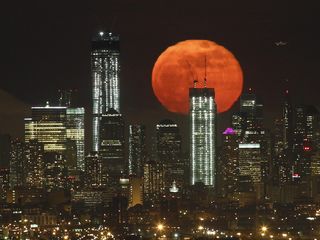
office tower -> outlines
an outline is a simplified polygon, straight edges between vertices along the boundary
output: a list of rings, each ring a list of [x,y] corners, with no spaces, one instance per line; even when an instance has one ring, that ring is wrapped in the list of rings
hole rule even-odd
[[[109,32],[99,32],[93,39],[91,45],[91,67],[92,81],[93,89],[92,87],[93,105],[93,150],[98,152],[100,144],[99,142],[100,126],[100,122],[101,116],[107,112],[109,108],[113,108],[118,112],[120,112],[120,62],[119,55],[120,57],[119,36]]]
[[[164,187],[167,193],[175,181],[179,189],[184,187],[184,168],[185,166],[182,160],[181,151],[181,136],[179,130],[178,125],[172,121],[168,119],[162,121],[156,125],[156,152],[157,154],[156,159],[159,164],[162,164],[164,172]]]
[[[129,174],[138,177],[143,177],[143,166],[146,160],[146,127],[143,125],[134,124],[136,125],[129,125]]]
[[[0,168],[9,168],[10,157],[10,153],[11,139],[10,135],[6,134],[0,134]]]
[[[262,171],[261,164],[262,160],[261,153],[261,149],[260,144],[256,143],[254,144],[250,143],[248,144],[244,143],[240,143],[239,146],[239,172],[240,176],[245,176],[250,177],[252,181],[254,184],[261,183],[262,181]]]
[[[100,143],[99,152],[103,159],[103,174],[108,175],[108,183],[114,186],[118,184],[120,179],[122,175],[127,174],[127,165],[125,161],[124,150],[125,137],[124,134],[124,121],[122,115],[115,110],[115,109],[110,108],[106,114],[102,115],[101,119],[100,128]]]
[[[25,162],[24,167],[25,175],[25,179],[24,181],[26,186],[41,188],[45,182],[44,177],[44,170],[45,166],[44,159],[44,148],[43,144],[38,142],[38,140],[32,139],[25,145]]]
[[[239,153],[238,142],[237,143],[238,138],[237,133],[231,128],[227,128],[223,133],[223,140],[222,144],[221,155],[220,153],[222,167],[220,167],[220,173],[222,176],[222,192],[226,194],[231,194],[237,190],[239,174],[239,164],[238,157]]]
[[[248,143],[261,143],[261,141],[263,141],[264,134],[263,121],[263,106],[256,95],[250,91],[250,92],[242,95],[240,99],[240,112],[244,118],[245,119],[244,126],[244,132],[242,141]]]
[[[84,108],[70,108],[70,107],[66,109],[66,136],[68,141],[72,141],[75,142],[76,148],[76,165],[77,169],[82,170],[84,170],[85,146],[85,128],[84,124],[85,110]]]
[[[293,157],[294,161],[293,168],[293,173],[292,177],[296,180],[302,178],[309,177],[311,174],[311,159],[312,155],[316,152],[318,148],[319,130],[319,113],[317,109],[313,106],[296,106],[294,113],[294,122],[293,145]]]
[[[48,102],[45,107],[32,107],[31,109],[32,113],[31,118],[25,118],[25,142],[27,143],[33,139],[37,139],[39,142],[44,144],[44,152],[58,152],[64,154],[66,150],[67,146],[66,147],[67,141],[66,113],[67,107],[56,107],[50,106]]]
[[[189,90],[190,108],[190,133],[191,139],[190,143],[191,177],[191,186],[198,182],[202,182],[205,185],[215,187],[215,174],[216,152],[216,105],[214,99],[214,89],[202,88],[192,88]]]
[[[104,186],[106,181],[106,179],[102,178],[107,176],[103,176],[102,167],[102,163],[103,159],[102,158],[98,153],[99,152],[91,152],[90,154],[85,157],[85,186],[89,188],[98,188]]]
[[[239,112],[232,115],[231,126],[232,128],[236,133],[238,137],[239,141],[242,140],[243,137],[245,132],[245,118],[244,114]]]
[[[44,172],[45,178],[45,185],[47,189],[61,189],[66,188],[67,184],[67,177],[68,177],[67,173],[66,160],[64,155],[57,152],[45,152],[44,155],[45,168]]]
[[[160,199],[160,197],[164,194],[165,190],[164,185],[164,175],[163,166],[162,164],[155,161],[149,161],[144,164],[144,168],[143,189],[143,195],[144,203],[148,202],[149,203],[158,203]]]

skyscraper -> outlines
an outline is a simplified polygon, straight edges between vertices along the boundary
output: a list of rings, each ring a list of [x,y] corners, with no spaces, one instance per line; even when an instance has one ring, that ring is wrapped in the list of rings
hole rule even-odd
[[[25,142],[27,143],[33,139],[37,139],[39,142],[44,144],[44,152],[58,152],[64,154],[66,150],[67,146],[66,118],[66,107],[60,107],[50,106],[48,102],[45,107],[32,107],[32,118],[25,118]]]
[[[221,184],[220,188],[223,194],[230,194],[236,191],[238,186],[239,170],[239,162],[238,157],[239,153],[238,142],[237,143],[238,138],[237,133],[231,128],[227,128],[223,133],[223,139],[221,152],[220,156],[221,162],[220,160],[220,165],[219,174],[222,175]]]
[[[85,166],[84,157],[85,159],[85,141],[84,136],[85,138],[85,133],[84,120],[85,112],[84,108],[67,108],[66,113],[66,123],[67,131],[66,129],[67,139],[70,141],[74,141],[76,146],[76,165],[78,169],[83,170],[84,170]]]
[[[22,141],[18,139],[15,139],[11,141],[10,162],[10,187],[12,188],[18,186],[22,186],[24,183],[24,175],[25,145]]]
[[[138,177],[142,177],[143,175],[143,166],[146,160],[146,129],[144,125],[140,125],[136,124],[134,125],[130,125],[129,128],[129,173],[130,175],[134,175]]]
[[[25,182],[26,186],[36,187],[40,188],[43,187],[44,181],[45,183],[44,176],[44,170],[45,166],[44,159],[44,149],[43,144],[38,142],[39,141],[35,139],[31,139],[26,145],[25,150],[25,162],[24,166],[25,176]]]
[[[99,152],[103,160],[102,159],[103,174],[108,174],[108,182],[112,185],[119,183],[119,179],[123,174],[127,173],[127,167],[124,156],[124,142],[125,138],[124,133],[124,121],[122,115],[115,110],[111,108],[101,117],[100,134],[100,148]]]
[[[185,164],[182,160],[181,151],[181,137],[178,125],[171,120],[165,119],[156,125],[156,140],[157,162],[162,165],[164,177],[164,189],[168,192],[173,183],[173,182],[177,182],[178,188],[182,188],[184,184],[184,168]]]
[[[204,88],[192,88],[189,90],[190,108],[190,135],[191,139],[190,143],[191,177],[191,184],[193,185],[198,182],[201,182],[205,185],[215,187],[215,173],[216,151],[216,105],[214,99],[214,89]]]
[[[93,150],[98,152],[99,148],[100,122],[101,116],[107,112],[109,108],[113,108],[118,112],[120,112],[120,61],[119,57],[120,53],[119,42],[119,36],[109,32],[99,32],[93,39],[91,45],[91,67],[93,90],[92,88],[93,104]]]

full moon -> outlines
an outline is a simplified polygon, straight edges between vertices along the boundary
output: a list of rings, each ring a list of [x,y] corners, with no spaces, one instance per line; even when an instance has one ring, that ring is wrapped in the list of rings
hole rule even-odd
[[[241,68],[238,62],[231,52],[222,46],[207,40],[186,40],[169,47],[159,56],[153,68],[152,75],[152,84],[153,90],[157,98],[166,109],[172,112],[186,114],[189,112],[189,89],[194,87],[195,79],[197,83],[195,87],[200,88],[206,87],[215,89],[215,100],[217,104],[217,111],[220,113],[224,112],[231,108],[242,92],[243,82],[243,76]],[[205,84],[204,78],[207,79]]]

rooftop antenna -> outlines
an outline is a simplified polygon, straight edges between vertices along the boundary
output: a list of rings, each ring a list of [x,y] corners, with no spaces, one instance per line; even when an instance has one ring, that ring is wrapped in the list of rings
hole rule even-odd
[[[204,88],[206,88],[207,82],[207,67],[206,54],[205,56],[205,70],[204,83]]]
[[[196,88],[198,81],[195,76],[194,72],[192,70],[191,64],[187,61],[189,60],[185,60],[188,66],[193,79],[194,79],[193,82],[193,87]]]

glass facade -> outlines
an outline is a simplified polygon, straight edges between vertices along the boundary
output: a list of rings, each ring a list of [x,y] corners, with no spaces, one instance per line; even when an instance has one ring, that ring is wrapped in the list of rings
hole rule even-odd
[[[204,88],[193,88],[189,90],[190,106],[190,121],[191,139],[190,143],[191,175],[191,184],[193,185],[199,181],[208,186],[215,187],[215,173],[216,151],[216,105],[214,99],[214,89]]]
[[[109,32],[99,32],[92,42],[91,57],[91,64],[92,82],[93,86],[92,90],[93,102],[93,150],[98,151],[100,146],[99,141],[100,125],[100,121],[102,114],[105,114],[108,109],[112,108],[119,112],[120,112],[120,105],[119,101],[120,91],[120,85],[119,80],[120,76],[120,61],[119,57],[120,53],[119,42],[119,36]]]
[[[52,107],[47,104],[45,107],[32,107],[32,118],[25,118],[25,142],[27,143],[33,139],[37,139],[39,142],[44,144],[44,152],[55,152],[64,153],[66,150],[66,143],[67,139],[66,130],[66,107]]]
[[[85,135],[84,122],[85,109],[83,108],[67,108],[67,128],[66,132],[67,136],[67,139],[74,141],[75,141],[76,146],[76,150],[77,168],[81,170],[84,170],[85,166],[83,165],[85,165],[84,160],[85,162],[85,138],[84,140]]]

